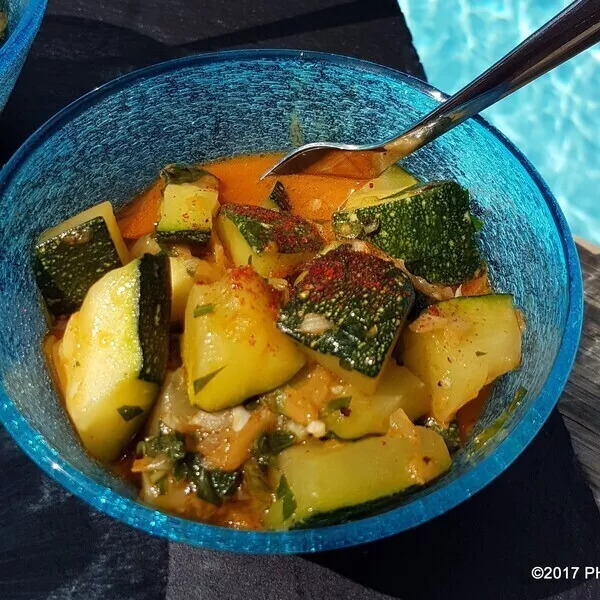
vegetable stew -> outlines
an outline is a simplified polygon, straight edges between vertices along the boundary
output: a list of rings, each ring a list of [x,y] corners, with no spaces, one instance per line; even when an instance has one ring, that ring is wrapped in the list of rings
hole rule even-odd
[[[33,250],[32,264],[51,326],[42,346],[56,387],[83,446],[89,454],[138,485],[142,501],[164,511],[218,525],[248,529],[285,529],[332,524],[386,509],[403,496],[445,474],[486,403],[493,380],[520,366],[523,319],[510,294],[494,292],[477,245],[477,232],[484,224],[470,214],[469,192],[454,181],[422,181],[396,165],[372,182],[304,175],[259,179],[280,156],[255,154],[202,165],[165,165],[156,181],[116,215],[108,201],[91,208],[42,233]]]

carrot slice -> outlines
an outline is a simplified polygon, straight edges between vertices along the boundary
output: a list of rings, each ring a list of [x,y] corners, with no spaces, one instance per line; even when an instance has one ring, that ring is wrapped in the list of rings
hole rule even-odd
[[[162,180],[159,179],[136,198],[123,212],[118,215],[118,225],[124,238],[129,239],[137,239],[142,236],[154,232],[155,225],[158,220],[159,210],[164,185]]]

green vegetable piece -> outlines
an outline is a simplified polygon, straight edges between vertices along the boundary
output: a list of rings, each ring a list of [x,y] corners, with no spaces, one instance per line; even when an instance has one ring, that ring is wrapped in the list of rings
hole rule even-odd
[[[159,433],[158,435],[149,437],[144,440],[139,442],[136,448],[136,454],[139,456],[155,457],[163,454],[173,461],[178,461],[182,459],[186,456],[185,441],[183,434],[176,432],[171,433]]]
[[[140,274],[139,287],[138,318],[138,332],[142,355],[142,367],[138,378],[162,385],[166,373],[169,354],[169,334],[171,307],[170,271],[168,256],[161,254],[157,255],[145,254],[140,258],[139,269]]]
[[[221,208],[220,215],[231,221],[254,252],[258,253],[267,252],[277,252],[283,254],[290,254],[316,252],[323,247],[323,239],[314,224],[298,216],[252,205],[243,205],[229,204]]]
[[[51,314],[55,316],[69,314],[78,310],[89,288],[108,271],[122,266],[120,257],[104,218],[100,216],[79,224],[59,234],[37,244],[33,253],[33,264],[36,280]]]
[[[213,487],[218,496],[222,498],[232,495],[238,488],[242,478],[242,471],[233,471],[233,472],[221,470],[210,470],[210,475]]]
[[[218,506],[222,505],[222,500],[216,491],[214,487],[210,476],[210,472],[202,466],[200,454],[194,454],[192,458],[187,465],[188,471],[187,477],[197,496],[205,501]]]
[[[136,405],[121,405],[117,410],[123,419],[127,422],[132,420],[138,416],[144,413],[144,411],[140,406]]]
[[[204,376],[194,380],[194,393],[196,394],[200,392],[216,375],[224,369],[226,365],[223,366]]]
[[[292,208],[287,192],[282,182],[280,181],[276,181],[273,186],[266,200],[265,207],[286,212],[290,212]]]
[[[274,431],[261,434],[256,443],[254,452],[257,462],[262,469],[266,468],[271,465],[272,458],[280,453],[287,448],[293,445],[296,437],[293,433],[284,431]]]
[[[344,238],[366,238],[393,257],[403,259],[409,271],[431,282],[448,285],[460,283],[473,278],[482,267],[482,260],[477,247],[475,236],[478,219],[473,220],[469,210],[469,192],[454,181],[436,181],[414,186],[385,198],[365,198],[361,206],[356,206],[349,210],[342,209],[333,215],[333,229],[337,236]]]
[[[215,505],[220,506],[225,498],[231,495],[236,491],[240,484],[242,479],[242,473],[240,470],[231,472],[220,470],[208,470],[202,464],[201,459],[201,455],[197,453],[187,452],[183,460],[176,465],[173,472],[175,477],[179,480],[187,479],[197,496],[205,501]]]
[[[327,403],[327,407],[329,411],[333,411],[337,410],[346,409],[350,406],[350,403],[352,399],[352,396],[345,396],[336,398]]]
[[[219,205],[218,198],[219,182],[218,178],[201,168],[194,166],[177,164],[168,166],[160,172],[166,184],[163,194],[155,236],[159,244],[180,243],[205,245],[210,241],[212,229],[212,222],[218,211]]]
[[[161,170],[160,175],[167,184],[177,184],[190,183],[205,184],[209,187],[214,187],[218,186],[218,178],[214,175],[199,166],[180,163],[174,163],[166,166]]]
[[[372,380],[374,385],[414,301],[414,291],[407,276],[391,262],[361,251],[354,250],[350,244],[343,244],[313,259],[299,279],[287,304],[281,309],[277,325],[285,333],[317,353],[316,359],[320,361],[320,355],[332,355],[338,359],[340,368],[344,371],[356,371]],[[332,326],[322,332],[315,333],[306,332],[303,327],[305,316],[311,314],[323,316]],[[323,363],[325,367],[334,370],[334,365]],[[372,394],[374,390],[366,389],[364,393]]]
[[[193,315],[195,319],[196,318],[207,314],[213,313],[215,308],[213,304],[207,304],[203,305],[197,305],[194,309]]]
[[[293,493],[284,474],[282,475],[279,482],[278,488],[276,493],[276,497],[278,500],[282,500],[282,519],[285,521],[291,517],[295,511],[297,506]]]

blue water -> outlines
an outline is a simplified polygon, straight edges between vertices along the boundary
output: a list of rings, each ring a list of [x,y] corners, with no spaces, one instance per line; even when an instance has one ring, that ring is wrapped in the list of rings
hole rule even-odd
[[[558,200],[574,234],[600,244],[600,44],[544,76],[482,114],[516,144],[539,170]],[[398,0],[413,34],[413,40],[431,84],[448,93],[455,92],[570,3],[569,0]]]

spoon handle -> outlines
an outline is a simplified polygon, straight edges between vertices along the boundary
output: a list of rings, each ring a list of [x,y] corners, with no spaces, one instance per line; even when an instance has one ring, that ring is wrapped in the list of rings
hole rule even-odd
[[[600,0],[576,0],[477,78],[440,105],[399,137],[388,142],[384,145],[389,161],[395,155],[397,160],[413,152],[465,120],[477,114],[518,89],[596,43],[600,40]]]

